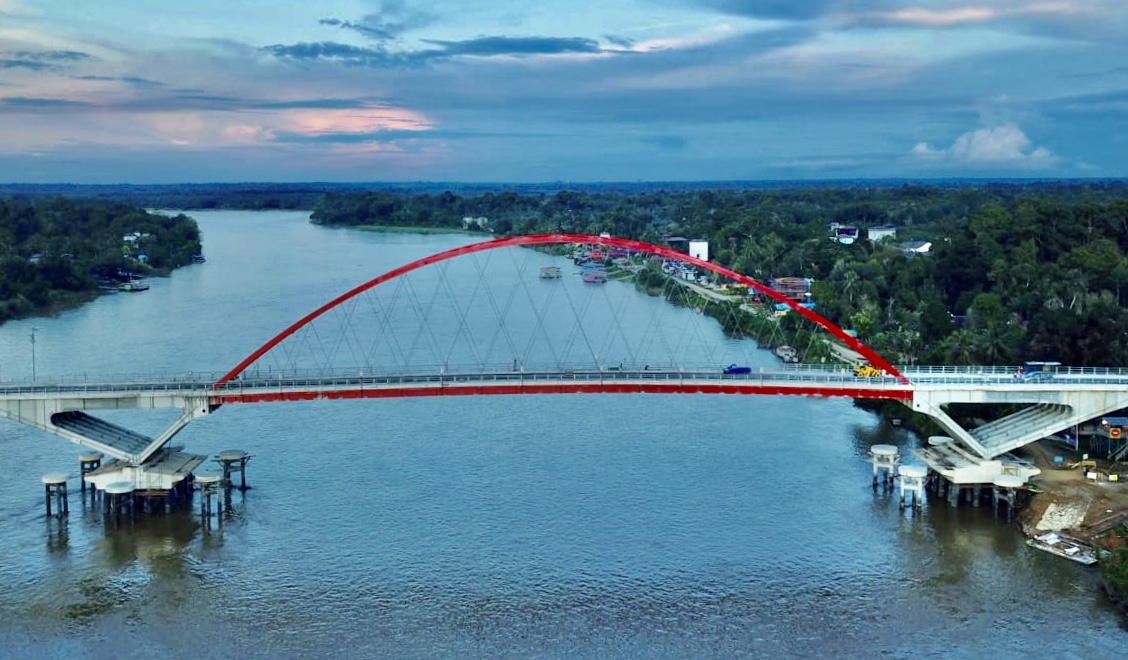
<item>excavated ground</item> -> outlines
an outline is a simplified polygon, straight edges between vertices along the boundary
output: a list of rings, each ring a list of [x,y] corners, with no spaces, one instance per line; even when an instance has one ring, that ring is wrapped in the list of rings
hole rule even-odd
[[[1128,523],[1128,481],[1091,480],[1086,477],[1087,470],[1079,468],[1067,469],[1056,467],[1052,457],[1062,453],[1044,440],[1028,446],[1025,453],[1043,472],[1035,479],[1042,492],[1035,494],[1020,515],[1021,524],[1028,535],[1050,529],[1059,529],[1110,549],[1124,542],[1114,531],[1118,523]],[[1117,466],[1103,466],[1105,471],[1117,472]],[[1120,467],[1121,472],[1128,473],[1128,467]]]

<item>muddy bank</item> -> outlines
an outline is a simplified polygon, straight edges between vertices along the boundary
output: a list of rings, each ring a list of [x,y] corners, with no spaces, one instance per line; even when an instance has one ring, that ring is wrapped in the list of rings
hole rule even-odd
[[[1021,511],[1019,519],[1023,529],[1028,535],[1043,531],[1054,530],[1066,531],[1073,535],[1108,549],[1117,547],[1124,542],[1114,531],[1120,522],[1128,522],[1128,483],[1088,479],[1086,469],[1056,467],[1053,458],[1059,451],[1043,441],[1027,447],[1025,453],[1042,471],[1035,481],[1042,492],[1034,494],[1027,506]]]

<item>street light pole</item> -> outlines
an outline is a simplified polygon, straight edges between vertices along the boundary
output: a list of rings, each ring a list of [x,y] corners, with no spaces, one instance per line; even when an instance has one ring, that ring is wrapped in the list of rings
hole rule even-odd
[[[31,345],[32,376],[33,384],[36,380],[36,361],[35,352],[36,338],[35,334],[38,328],[34,326],[31,329],[30,341]]]

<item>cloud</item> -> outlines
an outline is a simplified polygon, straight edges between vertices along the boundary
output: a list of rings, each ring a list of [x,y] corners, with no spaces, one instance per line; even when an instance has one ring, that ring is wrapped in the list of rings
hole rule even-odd
[[[603,36],[604,41],[621,48],[628,49],[634,46],[635,40],[625,37],[607,34]]]
[[[480,56],[512,55],[517,56],[575,53],[598,53],[603,51],[596,40],[581,37],[567,38],[545,37],[517,37],[493,36],[459,41],[426,40],[424,42],[441,46],[443,57],[463,55]]]
[[[437,17],[426,12],[410,10],[401,0],[385,0],[378,12],[366,15],[359,21],[351,21],[334,18],[320,19],[319,24],[355,31],[366,37],[380,41],[389,41],[397,39],[404,33],[425,27],[436,22]]]
[[[815,19],[831,13],[864,11],[891,5],[891,0],[695,0],[692,4],[699,5],[727,14],[762,19],[805,20]]]
[[[261,49],[279,59],[338,62],[349,65],[382,68],[406,66],[418,66],[431,62],[445,60],[461,56],[481,57],[502,56],[525,56],[604,52],[597,41],[588,38],[524,37],[491,36],[459,41],[427,40],[423,42],[438,47],[413,51],[390,51],[382,45],[364,47],[332,42],[321,42],[266,46]]]
[[[55,70],[61,70],[68,65],[83,61],[93,61],[98,59],[87,53],[72,50],[32,51],[20,50],[22,51],[0,51],[0,69],[9,69],[24,68],[32,71]]]
[[[1057,159],[1046,147],[1034,146],[1029,137],[1015,124],[1003,124],[989,128],[982,128],[962,134],[948,148],[936,148],[926,142],[917,143],[911,151],[914,156],[927,160],[972,165],[1004,165],[1034,168],[1047,168],[1056,164]]]
[[[276,44],[263,47],[262,50],[279,59],[290,60],[324,61],[335,62],[356,66],[383,68],[418,65],[425,59],[404,53],[391,53],[384,46],[363,47],[333,42],[301,42],[296,44],[286,45]]]
[[[92,107],[94,104],[82,101],[77,101],[65,99],[49,98],[21,97],[9,97],[7,98],[0,98],[0,106],[15,108],[40,109],[59,108]]]
[[[249,103],[246,107],[257,109],[274,110],[297,109],[329,109],[333,110],[350,109],[364,109],[372,107],[373,103],[369,100],[363,99],[329,98],[321,98],[319,99],[303,99],[287,101]]]
[[[930,28],[945,28],[979,24],[1010,19],[1054,19],[1096,16],[1100,14],[1092,6],[1081,6],[1075,2],[1063,1],[1045,2],[1025,0],[1012,0],[1009,4],[1005,2],[986,3],[979,5],[970,4],[938,9],[919,6],[895,8],[890,10],[861,13],[855,17],[858,21],[884,24],[916,26]]]
[[[163,87],[164,83],[157,81],[134,76],[125,76],[119,77],[115,76],[95,75],[79,75],[71,77],[76,80],[103,82],[124,82],[132,86],[140,88],[150,88]]]

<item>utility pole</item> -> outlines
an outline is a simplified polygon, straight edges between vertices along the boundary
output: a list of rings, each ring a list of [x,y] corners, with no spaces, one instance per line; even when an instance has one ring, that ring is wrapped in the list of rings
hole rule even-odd
[[[31,329],[30,339],[31,345],[32,376],[33,384],[36,380],[36,358],[35,354],[36,336],[37,327],[33,326]]]

